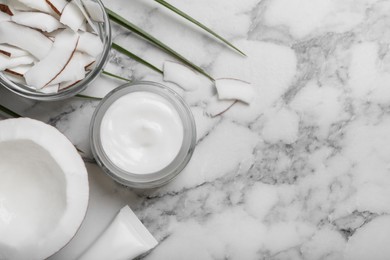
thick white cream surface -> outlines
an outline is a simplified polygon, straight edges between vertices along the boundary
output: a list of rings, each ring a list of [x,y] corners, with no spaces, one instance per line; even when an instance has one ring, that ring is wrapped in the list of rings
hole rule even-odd
[[[183,125],[180,117],[173,105],[169,103],[166,99],[157,94],[143,91],[128,93],[114,101],[107,110],[102,120],[100,131],[101,141],[103,149],[109,159],[118,167],[125,171],[137,174],[146,174],[155,172],[164,168],[172,162],[177,155],[181,147],[183,139]]]

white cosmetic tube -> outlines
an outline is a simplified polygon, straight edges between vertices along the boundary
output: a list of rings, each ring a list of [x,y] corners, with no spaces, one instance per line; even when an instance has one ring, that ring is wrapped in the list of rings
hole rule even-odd
[[[146,252],[156,246],[158,243],[154,237],[150,233],[140,221],[129,207],[125,205],[119,212],[112,222],[108,227],[86,251],[80,256],[79,260],[127,260],[132,259]]]

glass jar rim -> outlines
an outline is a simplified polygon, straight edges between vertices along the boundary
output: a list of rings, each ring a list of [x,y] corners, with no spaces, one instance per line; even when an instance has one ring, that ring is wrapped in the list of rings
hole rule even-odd
[[[115,89],[105,96],[96,109],[92,117],[90,128],[90,140],[92,153],[99,166],[110,176],[116,181],[126,186],[137,188],[153,188],[164,185],[178,175],[185,167],[192,156],[196,143],[196,131],[195,120],[189,107],[179,94],[162,84],[156,82],[146,81],[137,81],[139,82],[127,83],[122,85]],[[124,170],[115,165],[109,158],[103,149],[100,134],[100,129],[103,117],[110,106],[117,100],[123,96],[135,92],[148,92],[156,94],[168,101],[175,109],[180,116],[183,126],[183,139],[181,147],[178,153],[171,163],[159,171],[145,174],[132,173]]]

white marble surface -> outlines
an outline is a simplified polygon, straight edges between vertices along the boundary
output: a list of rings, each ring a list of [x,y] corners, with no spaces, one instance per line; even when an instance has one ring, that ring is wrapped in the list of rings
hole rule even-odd
[[[390,103],[390,1],[386,0],[169,0],[174,4],[226,37],[247,53],[248,57],[244,58],[215,41],[198,29],[149,0],[104,0],[107,6],[142,27],[211,73],[215,78],[230,77],[249,81],[257,87],[255,101],[249,106],[238,103],[222,116],[211,118],[206,113],[213,103],[214,87],[207,81],[195,91],[185,92],[172,84],[167,84],[180,92],[192,107],[199,133],[197,148],[189,165],[176,180],[160,189],[149,191],[136,191],[121,187],[115,183],[93,164],[88,164],[91,192],[90,205],[87,216],[79,232],[70,244],[50,259],[54,260],[73,259],[100,233],[123,204],[128,204],[160,243],[153,251],[141,259],[369,259],[390,259]],[[0,102],[25,115],[48,122],[64,132],[80,149],[89,153],[88,134],[89,121],[97,102],[75,98],[56,103],[37,103],[21,99],[1,89]],[[117,53],[113,53],[106,70],[132,79],[162,81],[161,75]],[[114,25],[114,40],[161,68],[164,61],[173,59]],[[103,95],[122,82],[102,77],[88,88],[87,93],[91,95]]]

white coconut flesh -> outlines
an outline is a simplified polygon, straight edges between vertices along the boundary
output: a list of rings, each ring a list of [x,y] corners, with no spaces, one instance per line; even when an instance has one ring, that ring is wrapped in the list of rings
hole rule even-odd
[[[34,9],[16,0],[7,0],[6,3],[10,9],[11,9],[12,13],[16,13],[18,11],[30,11],[34,10]]]
[[[39,59],[44,58],[49,52],[52,46],[53,42],[48,38],[40,32],[31,28],[24,26],[11,22],[6,21],[0,23],[0,43],[9,44],[20,48],[27,51],[34,56]]]
[[[53,46],[48,55],[34,66],[24,75],[27,83],[28,84],[37,88],[40,89],[50,84],[64,69],[70,60],[72,56],[75,51],[79,37],[78,35],[69,29],[66,29],[57,35]]]
[[[21,12],[14,14],[11,18],[12,21],[18,24],[23,25],[43,31],[47,32],[51,32],[60,28],[63,26],[59,21],[52,16],[44,13],[38,12]]]
[[[84,67],[86,66],[83,56],[83,54],[79,52],[75,52],[68,63],[60,74],[55,78],[51,82],[51,84],[58,84],[62,82],[69,81],[77,81],[83,79],[85,76],[85,71]]]
[[[21,49],[7,44],[0,44],[0,54],[2,54],[9,57],[17,57],[31,55],[26,51]]]
[[[24,118],[3,120],[0,124],[0,259],[19,260],[29,259],[31,260],[47,258],[62,248],[75,234],[84,218],[87,207],[89,194],[87,172],[84,164],[73,145],[55,128],[35,120]]]
[[[7,13],[0,12],[0,22],[6,21],[10,21],[11,17],[10,19],[10,15],[6,14]]]
[[[13,12],[8,4],[8,3],[5,2],[5,0],[1,0],[3,1],[0,1],[0,11],[9,15],[13,15]]]
[[[80,0],[73,0],[73,2],[79,9],[79,10],[83,15],[85,19],[84,22],[85,26],[88,23],[91,27],[92,31],[95,33],[97,33],[97,30],[89,15],[87,14],[86,10],[85,10],[83,5]]]
[[[52,14],[54,14],[54,12],[52,8],[47,4],[46,0],[18,0],[18,1],[26,6],[30,7],[33,9],[41,11],[45,13]]]
[[[217,96],[215,95],[208,100],[207,105],[205,110],[206,114],[207,114],[212,117],[215,117],[224,113],[227,111],[235,104],[236,100],[219,100]]]
[[[29,65],[20,65],[16,67],[7,69],[5,71],[9,73],[14,74],[16,76],[23,77],[26,72],[30,69],[31,69],[32,65],[31,64]]]
[[[170,82],[174,83],[185,90],[190,91],[196,90],[200,86],[204,84],[200,75],[196,72],[186,66],[176,62],[165,61],[163,67],[163,71],[164,81]]]
[[[48,0],[46,1],[53,10],[53,11],[59,15],[61,15],[61,14],[63,10],[67,4],[68,2],[65,0]]]
[[[87,32],[81,32],[79,33],[80,37],[79,42],[77,48],[78,51],[84,52],[94,57],[96,57],[101,51],[103,47],[103,45],[100,39],[97,35]]]
[[[82,26],[85,17],[77,5],[72,1],[67,4],[64,9],[61,15],[60,22],[65,25],[69,26],[72,30],[76,32]]]
[[[53,85],[49,85],[42,89],[42,92],[45,93],[57,93],[59,89],[60,85],[59,84],[55,84]]]
[[[96,23],[103,22],[102,18],[104,14],[100,5],[96,3],[88,3],[90,11],[97,20],[92,19],[84,7],[84,3],[78,0],[0,0],[0,54],[10,57],[33,56],[37,59],[27,72],[23,73],[24,79],[15,81],[24,83],[29,88],[45,93],[52,93],[53,87],[48,90],[42,90],[51,85],[59,85],[58,90],[67,88],[84,79],[92,66],[103,51],[104,47],[102,40],[97,34]],[[0,70],[7,72],[7,78],[10,73],[20,77],[20,73],[13,73],[18,70],[16,61],[2,63]],[[75,50],[83,55],[84,66],[74,66],[81,61],[75,59]],[[21,66],[27,64],[25,59],[21,59]],[[75,42],[75,34],[79,40]],[[68,32],[73,30],[73,34]],[[19,9],[23,11],[14,11]]]
[[[255,96],[255,92],[254,87],[249,83],[241,80],[235,79],[231,79],[227,78],[225,79],[219,79],[215,80],[215,84],[218,94],[219,99],[224,100],[226,99],[231,100],[238,100],[248,104],[252,101]]]
[[[17,57],[13,58],[2,55],[0,55],[0,70],[4,70],[8,68],[14,68],[19,66],[33,63],[36,60],[31,56],[25,56]]]
[[[102,11],[98,4],[96,2],[89,0],[84,0],[83,2],[85,9],[88,13],[92,20],[99,22],[103,22],[104,20],[103,12]]]

